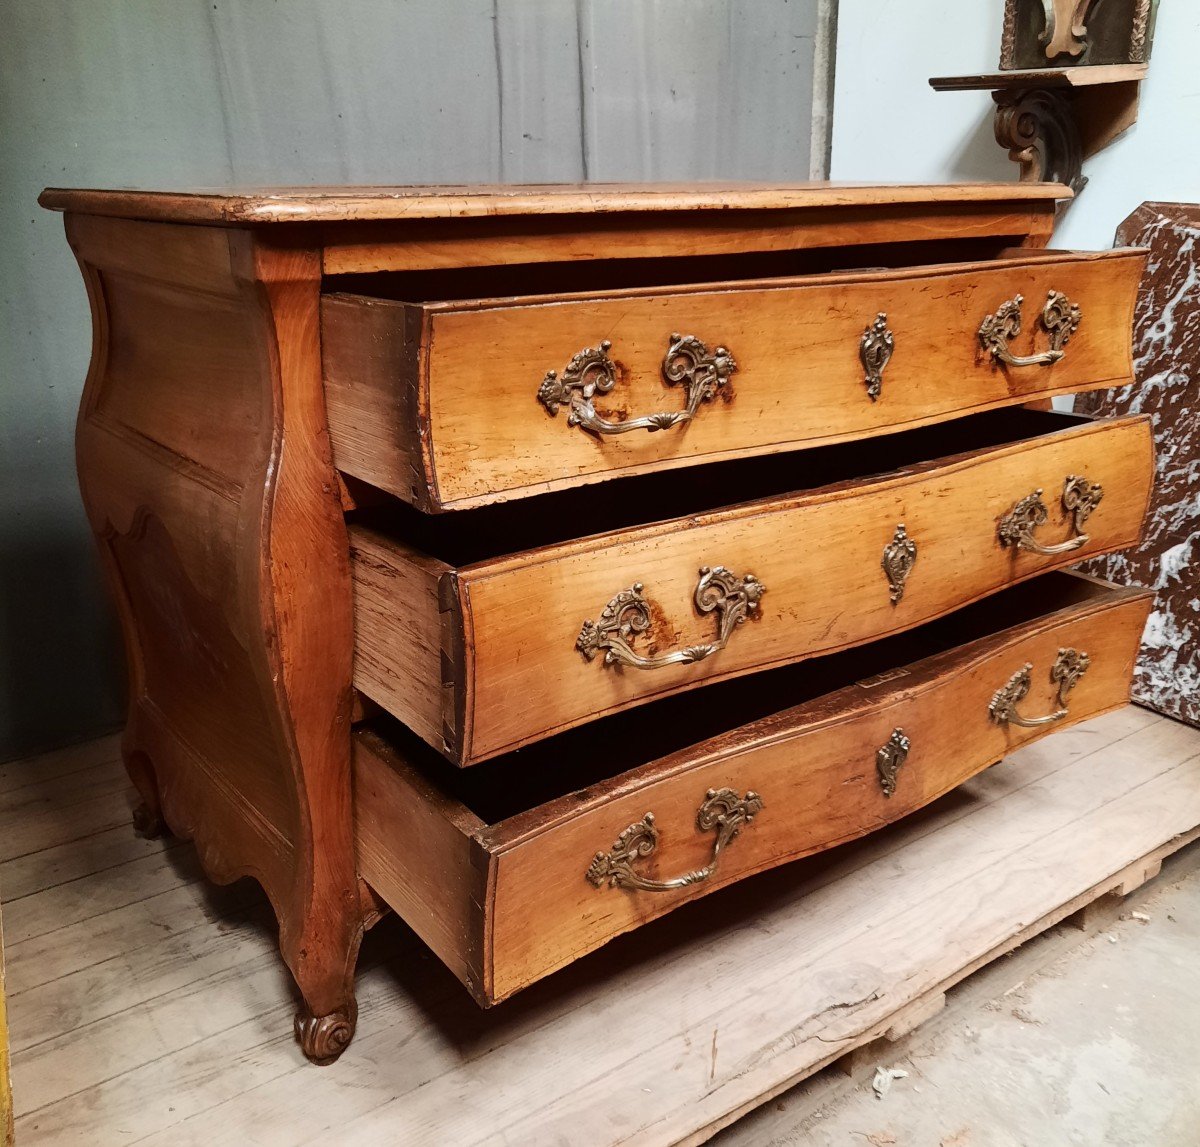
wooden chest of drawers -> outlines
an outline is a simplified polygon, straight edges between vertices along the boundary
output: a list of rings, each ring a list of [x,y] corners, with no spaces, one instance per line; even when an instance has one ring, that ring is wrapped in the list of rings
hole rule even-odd
[[[1063,187],[1022,184],[943,187],[437,188],[165,193],[47,190],[42,204],[62,210],[91,298],[96,341],[77,432],[81,487],[123,621],[132,684],[124,756],[142,799],[141,825],[192,837],[211,877],[259,879],[279,916],[281,951],[304,997],[296,1032],[310,1059],[335,1059],[354,1033],[353,967],[362,933],[388,905],[399,911],[484,1006],[499,1001],[611,939],[716,888],[871,831],[924,805],[1033,737],[1123,704],[1149,599],[1063,570],[1137,541],[1153,471],[1147,419],[1096,422],[1047,410],[1049,397],[1117,384],[1130,377],[1131,315],[1143,253],[1070,254],[1043,250]]]

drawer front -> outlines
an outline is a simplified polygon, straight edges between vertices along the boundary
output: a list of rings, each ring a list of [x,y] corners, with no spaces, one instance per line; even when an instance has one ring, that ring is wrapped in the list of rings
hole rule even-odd
[[[1153,475],[1149,422],[1137,418],[1090,424],[911,472],[590,539],[459,570],[456,615],[462,632],[454,713],[445,722],[458,728],[449,756],[470,764],[556,732],[670,693],[858,644],[920,624],[1025,578],[1137,542]],[[396,673],[412,644],[401,601],[375,615],[376,632],[362,635],[377,651],[360,663],[359,688],[403,718]],[[1102,500],[1075,513],[1063,506],[1072,477],[1102,489]]]
[[[663,763],[650,775],[613,784],[611,795],[504,826],[494,858],[491,940],[491,995],[499,1000],[608,940],[705,893],[775,865],[861,836],[916,810],[1039,735],[1127,703],[1134,658],[1150,604],[1144,596],[1091,616],[1055,625],[979,654],[947,659],[934,675],[920,674],[897,690],[878,686],[840,693],[824,713],[766,723],[712,748],[706,759]],[[1025,727],[993,716],[1004,705],[1017,719],[1047,722]],[[1087,655],[1087,669],[1076,679],[1070,675],[1083,663],[1070,652]],[[1069,660],[1066,676],[1055,682],[1051,673]]]
[[[1026,400],[1103,386],[1130,377],[1132,310],[1144,257],[1140,252],[1118,251],[1094,256],[1050,255],[935,268],[820,276],[774,283],[418,306],[347,296],[326,298],[324,316],[326,376],[335,459],[341,469],[427,508],[465,507],[653,470],[869,436]]]
[[[1045,734],[1125,704],[1141,632],[1153,601],[1150,591],[1117,590],[1074,575],[1054,575],[1024,597],[1047,606],[1044,615],[1008,597],[987,618],[1012,626],[854,684],[831,680],[831,692],[488,825],[445,793],[374,732],[359,732],[355,740],[355,817],[361,875],[402,915],[485,1005],[504,998],[602,944],[683,904],[762,870],[864,835],[918,809],[1018,748]],[[647,760],[637,744],[618,739],[609,745],[614,771],[622,759]],[[563,790],[571,786],[571,760],[562,761]],[[650,735],[647,725],[635,722],[624,735]],[[675,719],[687,722],[690,706],[675,706]],[[685,727],[673,743],[687,745]]]

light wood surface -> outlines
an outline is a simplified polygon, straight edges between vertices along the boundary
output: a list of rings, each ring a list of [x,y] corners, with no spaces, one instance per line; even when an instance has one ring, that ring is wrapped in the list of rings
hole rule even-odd
[[[1147,77],[1148,64],[1108,64],[1104,65],[1068,66],[1054,68],[1018,69],[988,73],[977,73],[930,78],[929,83],[936,90],[987,90],[1020,87],[1052,88],[1057,87],[1077,88],[1111,84],[1135,83]]]
[[[366,532],[353,531],[350,552],[354,575],[355,639],[355,683],[390,682],[386,688],[363,690],[379,703],[385,694],[394,712],[431,745],[455,745],[454,719],[458,690],[443,688],[453,684],[453,675],[444,671],[444,659],[456,638],[445,631],[452,619],[443,620],[440,581],[451,572],[449,566],[400,543],[382,543]]]
[[[588,1145],[699,1143],[747,1108],[886,1029],[899,1012],[1121,882],[1125,869],[1145,855],[1176,848],[1200,822],[1200,733],[1140,709],[1126,708],[1025,748],[913,817],[826,857],[799,862],[709,899],[700,911],[674,914],[487,1014],[479,1012],[458,984],[395,918],[382,922],[364,942],[362,1031],[337,1067],[314,1074],[284,1029],[295,1004],[274,965],[271,913],[253,884],[208,889],[185,845],[130,837],[126,794],[71,799],[124,779],[114,739],[0,767],[0,817],[29,783],[57,813],[55,843],[2,863],[18,1141],[24,1147],[144,1141],[154,1147],[289,1147],[316,1140],[354,1147],[402,1142],[548,1146],[588,1129]],[[113,806],[108,818],[89,810],[97,802]]]
[[[518,215],[712,209],[714,197],[721,199],[722,210],[841,206],[869,206],[927,202],[960,203],[1070,199],[1071,190],[1057,184],[961,183],[950,185],[843,184],[822,182],[803,184],[710,183],[513,185],[215,188],[168,191],[101,189],[46,188],[38,202],[47,209],[160,221],[217,224],[332,222]]]
[[[359,690],[399,717],[457,764],[470,764],[604,715],[698,686],[850,646],[915,626],[1012,583],[1078,561],[1080,556],[1128,547],[1139,537],[1153,473],[1149,423],[1133,419],[1069,426],[1030,440],[861,480],[499,557],[460,568],[452,589],[460,605],[458,615],[443,615],[430,587],[418,595],[405,588],[429,569],[429,559],[369,528],[351,527],[357,603],[355,683]],[[634,643],[636,649],[661,653],[714,638],[714,615],[699,615],[692,604],[700,567],[720,565],[756,576],[766,588],[756,618],[736,628],[725,648],[703,661],[648,670],[619,669],[582,657],[575,644],[584,620],[595,619],[613,596],[639,582],[651,604],[651,628]],[[1103,483],[1104,498],[1087,523],[1089,541],[1080,549],[1050,557],[1001,547],[996,524],[1021,498],[1043,488],[1053,517],[1041,532],[1054,543],[1072,535],[1058,496],[1071,473]],[[919,553],[900,602],[893,606],[880,558],[902,522]],[[429,644],[444,618],[462,646],[437,663]],[[439,696],[433,686],[449,680],[455,687]],[[537,704],[514,703],[515,698],[537,698]]]
[[[982,184],[889,186],[818,183],[794,185],[668,184],[402,188],[292,188],[161,192],[46,189],[39,201],[46,207],[83,213],[205,225],[252,226],[299,223],[306,242],[322,249],[322,268],[328,276],[379,271],[535,263],[550,261],[709,255],[842,246],[1007,237],[1016,245],[1044,247],[1052,230],[1056,203],[1072,193],[1062,185]]]
[[[324,245],[323,268],[328,275],[475,267],[491,265],[551,263],[785,252],[870,245],[885,248],[922,242],[989,241],[1002,237],[1019,246],[1044,248],[1053,230],[1055,200],[941,202],[932,198],[890,205],[826,205],[732,213],[714,205],[686,213],[619,212],[577,215],[524,215],[474,219],[322,224],[318,229]]]
[[[302,247],[277,248],[239,232],[67,215],[67,232],[88,286],[94,329],[93,354],[77,428],[77,458],[84,501],[121,617],[130,669],[130,707],[122,752],[142,798],[138,821],[145,831],[171,830],[195,842],[207,874],[223,883],[250,874],[264,886],[279,918],[281,951],[308,1000],[314,1055],[326,1055],[353,1026],[353,966],[361,928],[351,844],[348,745],[352,613],[345,528],[328,450],[319,368],[319,253]]]
[[[1068,721],[1079,721],[1127,703],[1129,675],[1152,599],[1097,587],[1047,616],[885,675],[879,683],[858,684],[615,777],[485,828],[461,806],[421,799],[422,777],[383,736],[361,731],[355,741],[356,815],[359,867],[364,878],[442,956],[482,1004],[496,1003],[616,936],[688,902],[764,869],[842,843],[908,814],[1060,723],[1024,729],[989,721],[989,701],[1025,662],[1037,667],[1026,715],[1056,711],[1049,669],[1063,646],[1088,652],[1092,664],[1070,696]],[[695,820],[707,792],[726,789],[759,793],[765,807],[728,848],[712,878],[667,892],[597,888],[584,879],[589,863],[627,827],[652,812],[662,839],[653,856],[635,862],[644,876],[661,881],[703,868],[712,856],[713,834],[697,831]],[[913,745],[891,797],[884,795],[876,771],[876,754],[898,727]],[[612,741],[612,757],[636,751],[636,744]],[[475,859],[471,841],[485,854]]]
[[[323,302],[325,372],[335,461],[339,468],[426,509],[461,508],[632,474],[871,436],[982,410],[1104,385],[1132,374],[1129,332],[1144,256],[1136,251],[1006,259],[978,263],[591,294],[417,304],[338,295]],[[723,394],[700,407],[694,421],[659,432],[599,436],[568,425],[566,408],[553,417],[536,401],[546,371],[563,372],[574,354],[608,339],[619,376],[613,391],[596,397],[597,410],[611,421],[684,407],[683,387],[665,384],[660,370],[673,331],[697,336],[710,348],[728,347],[738,366]],[[1049,344],[1036,316],[1051,290],[1063,291],[1084,316],[1061,361],[1051,366],[1002,367],[981,349],[978,332],[984,318],[1017,294],[1025,297],[1024,329],[1011,348],[1018,355],[1036,354]],[[859,349],[864,330],[883,311],[896,343],[876,402],[868,397]]]

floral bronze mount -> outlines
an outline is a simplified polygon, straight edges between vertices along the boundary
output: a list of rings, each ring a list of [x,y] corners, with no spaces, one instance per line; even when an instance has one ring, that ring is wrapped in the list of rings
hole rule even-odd
[[[996,104],[994,127],[997,141],[1020,167],[1021,181],[1052,181],[1067,184],[1078,194],[1087,182],[1082,173],[1082,163],[1136,122],[1140,84],[1146,73],[1158,0],[1006,0],[998,73],[935,77],[929,81],[936,90],[991,90]]]

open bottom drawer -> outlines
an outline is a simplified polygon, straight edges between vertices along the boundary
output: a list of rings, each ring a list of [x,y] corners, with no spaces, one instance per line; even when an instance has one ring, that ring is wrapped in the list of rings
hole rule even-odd
[[[1032,739],[1126,703],[1135,654],[1153,596],[1070,574],[1054,574],[1008,590],[929,626],[866,648],[716,686],[700,697],[683,695],[558,737],[520,752],[467,772],[453,770],[417,738],[390,720],[354,734],[355,819],[360,874],[429,944],[484,1006],[497,1002],[613,938],[700,896],[757,872],[864,835],[920,808]]]

